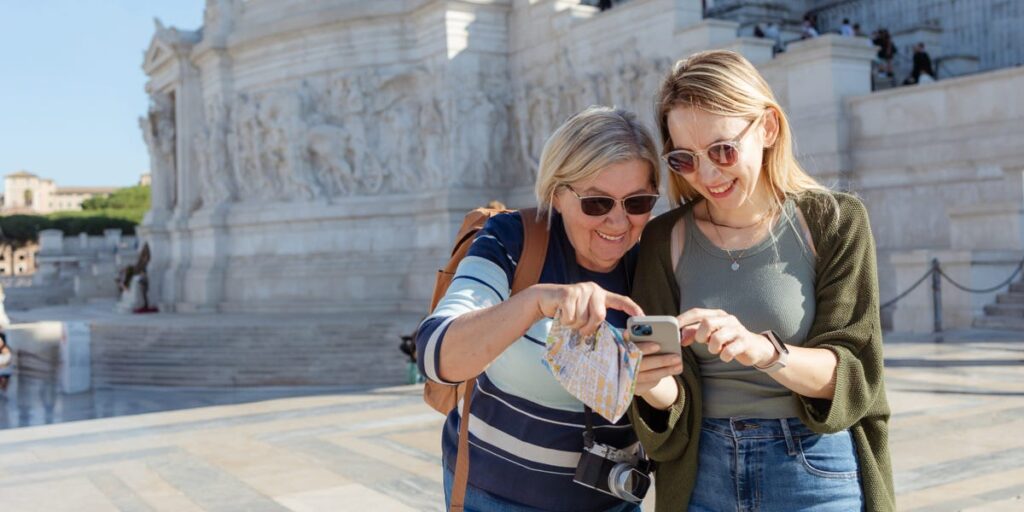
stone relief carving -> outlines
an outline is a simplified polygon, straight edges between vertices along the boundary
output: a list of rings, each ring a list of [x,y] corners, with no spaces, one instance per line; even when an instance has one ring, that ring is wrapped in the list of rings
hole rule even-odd
[[[618,106],[635,112],[643,123],[652,121],[653,100],[658,86],[671,66],[669,58],[653,58],[642,55],[634,39],[604,58],[593,61],[594,65],[585,70],[576,67],[567,49],[563,50],[546,64],[532,67],[536,71],[514,87],[511,125],[515,131],[515,143],[518,148],[518,159],[532,171],[528,179],[520,180],[519,184],[533,183],[543,147],[553,130],[572,114],[592,105]]]
[[[200,185],[200,195],[203,207],[211,207],[223,202],[232,200],[235,195],[227,133],[228,127],[227,110],[219,97],[206,103],[205,125],[194,138],[198,176]]]
[[[231,170],[225,195],[225,183],[216,183],[209,192],[211,201],[234,197],[241,201],[260,200],[314,200],[348,196],[424,190],[446,186],[448,126],[443,99],[434,96],[431,76],[422,68],[384,78],[374,72],[350,73],[312,85],[308,83],[294,89],[241,94],[233,101],[223,132],[224,162],[214,163],[214,156],[204,157],[202,169],[207,170],[222,164]],[[489,98],[487,102],[475,101],[465,107],[466,115],[475,116],[477,123],[502,123],[502,117]],[[215,145],[221,144],[211,126],[201,143],[197,140],[200,151],[217,153]],[[491,140],[472,140],[485,151],[478,161],[488,161],[496,143]],[[474,183],[485,182],[477,175],[466,179]],[[215,179],[213,174],[203,171],[206,180]]]
[[[139,118],[139,124],[150,155],[153,176],[153,180],[161,180],[157,187],[163,195],[156,200],[168,209],[173,209],[176,204],[177,176],[176,159],[176,134],[174,104],[173,98],[169,94],[156,93],[150,95],[150,106],[147,116]]]

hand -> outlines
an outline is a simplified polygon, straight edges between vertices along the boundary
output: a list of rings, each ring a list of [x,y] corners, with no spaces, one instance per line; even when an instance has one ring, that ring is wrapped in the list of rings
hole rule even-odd
[[[666,379],[672,380],[673,376],[683,373],[683,365],[680,355],[666,354],[655,355],[661,349],[657,343],[649,342],[639,342],[635,344],[643,353],[636,381],[634,394],[647,398],[652,389],[656,387]]]
[[[695,342],[706,344],[709,352],[718,355],[723,362],[737,361],[745,366],[767,366],[777,358],[777,351],[770,341],[761,334],[752,333],[745,328],[736,317],[721,310],[695,308],[687,311],[677,317],[681,327],[682,346],[689,346]]]
[[[591,282],[566,285],[540,284],[529,287],[537,296],[537,307],[542,317],[557,318],[562,325],[579,331],[584,335],[594,334],[605,319],[608,308],[620,310],[631,316],[640,316],[644,314],[641,308],[628,297],[610,292]]]

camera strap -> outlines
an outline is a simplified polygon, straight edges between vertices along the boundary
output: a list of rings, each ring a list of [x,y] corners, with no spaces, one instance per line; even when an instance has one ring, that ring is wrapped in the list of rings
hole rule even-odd
[[[589,448],[593,447],[596,441],[595,431],[593,427],[593,410],[588,406],[584,404],[584,418],[585,428],[583,434],[585,448]],[[647,475],[656,468],[656,463],[647,457],[646,452],[641,444],[639,451],[636,455],[637,467]]]
[[[585,448],[590,448],[594,445],[595,439],[595,433],[594,433],[592,416],[593,412],[589,406],[584,405],[585,427],[583,435]]]

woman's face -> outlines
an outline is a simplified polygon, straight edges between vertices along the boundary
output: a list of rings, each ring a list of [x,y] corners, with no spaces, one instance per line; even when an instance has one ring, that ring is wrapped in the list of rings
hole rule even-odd
[[[696,171],[681,175],[688,184],[715,207],[724,210],[733,210],[746,204],[750,199],[765,194],[767,187],[760,178],[765,145],[773,142],[778,127],[774,117],[769,110],[759,119],[754,119],[752,126],[750,119],[717,115],[692,107],[678,107],[668,112],[667,123],[674,148],[698,152],[704,151],[711,145],[718,142],[733,141],[751,124],[749,129],[738,142],[738,158],[735,164],[727,167],[719,167],[704,154],[700,154]]]
[[[607,196],[619,200],[638,194],[657,194],[651,183],[651,170],[648,162],[641,160],[630,160],[610,165],[593,177],[570,185],[572,190],[562,186],[555,196],[553,206],[561,213],[568,238],[575,250],[578,263],[591,271],[606,272],[613,270],[625,253],[636,244],[651,214],[631,215],[626,213],[620,200],[606,215],[593,216],[582,213],[580,201],[573,191],[583,197],[594,196]]]

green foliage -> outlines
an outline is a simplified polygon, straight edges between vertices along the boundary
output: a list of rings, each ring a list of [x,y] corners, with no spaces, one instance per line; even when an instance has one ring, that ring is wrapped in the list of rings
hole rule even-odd
[[[108,210],[139,210],[144,212],[148,210],[150,206],[150,186],[134,186],[120,189],[105,197],[101,196],[94,197],[87,200],[82,203],[82,207],[85,211]]]
[[[36,215],[20,215],[0,216],[0,228],[4,237],[0,241],[19,246],[38,239],[39,232],[46,229],[58,229],[68,236],[75,236],[83,232],[93,235],[102,235],[105,229],[120,228],[125,235],[134,234],[136,225],[140,222],[146,210],[111,209],[107,210],[60,212],[44,216]]]
[[[38,239],[38,232],[47,229],[59,229],[67,236],[75,236],[83,232],[93,235],[102,235],[105,229],[120,228],[125,235],[134,234],[136,227],[150,207],[150,186],[134,186],[118,190],[106,197],[95,197],[83,202],[83,210],[58,212],[46,215],[18,215],[0,216],[1,243],[5,242],[16,246],[20,246]]]

